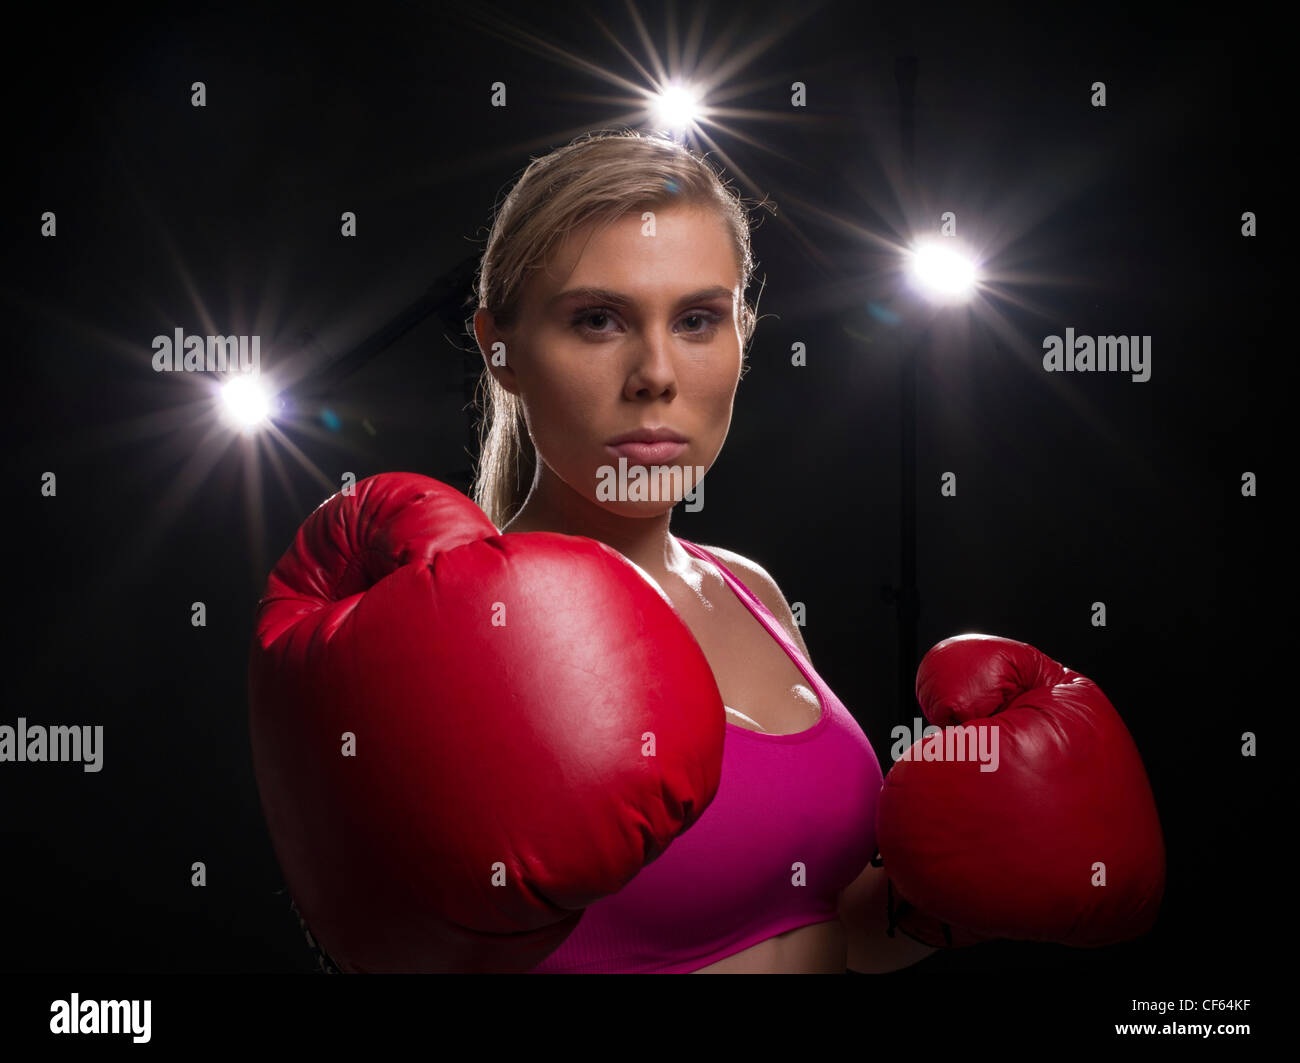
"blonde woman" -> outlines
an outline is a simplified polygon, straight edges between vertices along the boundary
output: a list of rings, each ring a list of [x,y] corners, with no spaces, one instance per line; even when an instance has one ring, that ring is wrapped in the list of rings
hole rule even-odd
[[[1163,887],[1163,849],[1150,790],[1129,736],[1097,687],[1023,643],[977,635],[945,640],[922,661],[916,692],[935,723],[990,722],[995,763],[963,763],[932,749],[893,765],[887,780],[861,727],[817,673],[779,585],[752,559],[673,536],[670,514],[683,497],[696,498],[726,439],[756,313],[745,298],[753,270],[747,211],[707,161],[669,140],[617,132],[584,137],[532,162],[498,209],[482,259],[473,329],[484,360],[485,423],[475,502],[430,478],[402,472],[371,477],[316,509],[274,571],[260,609],[251,665],[252,737],[259,787],[278,857],[303,920],[343,971],[533,971],[539,973],[878,973],[912,965],[940,946],[1004,936],[1093,945],[1136,935],[1151,924]]]
[[[598,498],[602,470],[627,463],[708,471],[723,450],[756,316],[746,297],[754,266],[746,209],[705,162],[673,142],[630,134],[586,137],[533,163],[500,208],[483,257],[474,330],[486,364],[487,421],[475,499],[503,532],[553,531],[598,539],[633,561],[663,589],[705,652],[724,702],[727,730],[721,786],[704,817],[622,891],[590,907],[576,930],[539,971],[844,972],[850,943],[838,906],[844,890],[877,920],[855,926],[854,961],[873,970],[914,962],[931,950],[883,935],[885,904],[879,870],[871,868],[881,772],[872,748],[854,719],[816,673],[783,594],[763,567],[733,552],[686,543],[671,533],[672,490],[655,502]],[[492,351],[505,349],[505,365],[493,365]],[[804,882],[790,867],[804,864]]]

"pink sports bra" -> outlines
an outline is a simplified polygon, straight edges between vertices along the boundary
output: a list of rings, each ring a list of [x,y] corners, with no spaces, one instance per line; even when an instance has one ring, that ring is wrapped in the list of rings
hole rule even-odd
[[[816,693],[822,710],[818,722],[804,732],[776,735],[727,724],[720,787],[702,817],[621,890],[590,905],[569,937],[533,973],[680,973],[694,971],[783,932],[837,918],[838,894],[862,872],[876,852],[876,807],[883,780],[876,754],[856,721],[801,654],[799,648],[761,601],[712,554],[679,538],[686,551],[715,565],[728,585],[786,651]]]

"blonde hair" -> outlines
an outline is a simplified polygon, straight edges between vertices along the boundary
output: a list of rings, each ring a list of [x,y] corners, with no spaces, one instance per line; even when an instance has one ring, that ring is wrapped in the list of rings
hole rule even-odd
[[[743,200],[726,185],[710,163],[675,141],[630,131],[588,133],[542,157],[532,160],[497,210],[480,264],[475,289],[479,308],[488,310],[499,329],[507,330],[517,324],[525,284],[531,271],[543,267],[565,234],[588,223],[608,223],[637,208],[670,205],[704,205],[716,208],[731,235],[741,276],[741,335],[747,348],[757,325],[756,311],[743,298],[754,271],[748,212]],[[532,485],[537,459],[519,399],[501,386],[485,366],[474,403],[480,412],[479,461],[471,496],[499,529],[517,513]]]

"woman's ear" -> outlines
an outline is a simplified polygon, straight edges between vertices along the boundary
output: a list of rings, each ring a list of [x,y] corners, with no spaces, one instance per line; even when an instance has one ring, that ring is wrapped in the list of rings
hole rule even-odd
[[[491,313],[485,308],[481,307],[476,310],[474,317],[474,327],[475,335],[485,366],[499,384],[507,391],[513,394],[518,394],[518,386],[514,369],[508,364],[509,346],[503,333],[499,330]]]

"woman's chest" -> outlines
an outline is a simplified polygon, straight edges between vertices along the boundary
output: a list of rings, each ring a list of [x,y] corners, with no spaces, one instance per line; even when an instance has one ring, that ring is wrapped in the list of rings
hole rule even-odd
[[[817,695],[792,658],[752,612],[724,585],[719,593],[692,595],[692,601],[675,604],[695,637],[709,663],[727,712],[728,722],[753,730],[774,734],[789,734],[806,730],[818,722],[822,714]]]

